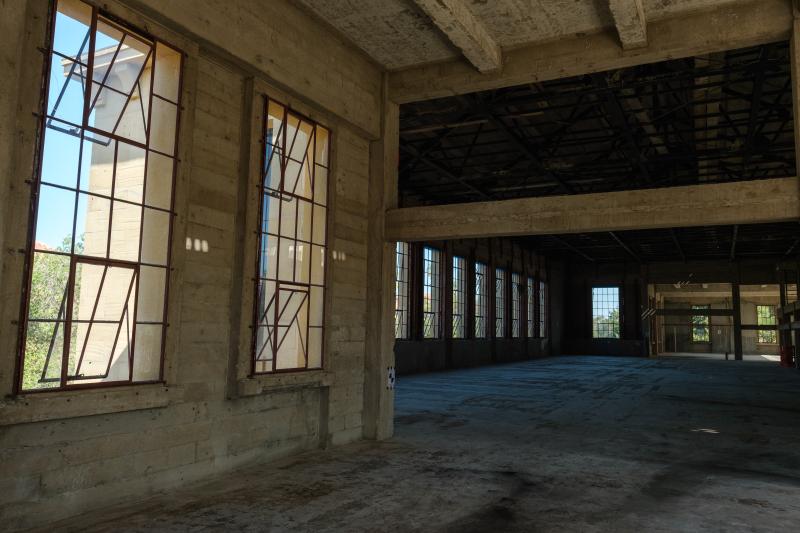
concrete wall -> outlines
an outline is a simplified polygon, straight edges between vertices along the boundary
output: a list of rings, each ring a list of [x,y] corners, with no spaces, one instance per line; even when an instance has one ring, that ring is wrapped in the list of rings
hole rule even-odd
[[[415,325],[412,312],[411,335],[410,339],[398,339],[395,344],[396,369],[399,375],[516,361],[553,355],[552,346],[561,335],[562,265],[558,262],[550,262],[532,249],[523,248],[509,239],[495,239],[482,240],[468,239],[414,244],[419,250],[427,244],[443,251],[442,261],[447,265],[443,272],[443,306],[442,323],[447,334],[448,317],[451,307],[452,275],[450,267],[453,256],[465,257],[468,265],[467,332],[469,337],[473,337],[474,298],[468,296],[474,294],[472,265],[477,261],[488,265],[488,310],[490,315],[487,322],[488,338],[451,339],[448,334],[439,339],[422,339],[419,322]],[[547,280],[549,293],[546,338],[527,338],[523,335],[518,338],[495,338],[493,309],[495,300],[493,275],[496,267],[504,268],[509,281],[513,272],[520,273],[523,284],[531,276]],[[421,281],[412,274],[412,292],[421,293]],[[419,271],[421,266],[418,253],[416,262],[412,255],[412,266]],[[507,309],[505,322],[510,322],[511,316]],[[413,308],[415,300],[413,294],[410,301]],[[522,331],[527,326],[523,322]],[[526,306],[523,298],[521,305]]]
[[[359,440],[363,435],[368,184],[370,142],[380,134],[381,73],[371,62],[288,1],[250,2],[135,0],[103,3],[111,12],[165,39],[187,52],[173,249],[165,385],[128,386],[98,391],[75,391],[11,397],[14,366],[23,264],[19,249],[26,247],[28,199],[36,125],[31,113],[37,109],[42,57],[35,47],[44,45],[46,3],[38,0],[2,0],[0,52],[5,75],[0,82],[0,238],[3,244],[0,311],[0,386],[5,399],[0,402],[0,511],[5,529],[28,527],[146,495],[245,464],[316,447]],[[249,356],[245,349],[250,320],[241,303],[251,297],[251,262],[244,260],[254,227],[248,227],[254,208],[246,194],[258,181],[251,171],[253,93],[259,86],[330,128],[333,134],[325,356],[324,370],[251,379],[240,374]],[[186,250],[186,238],[205,240],[207,248]]]
[[[643,356],[647,345],[643,340],[641,313],[641,307],[643,302],[642,287],[643,287],[641,266],[634,263],[597,265],[593,264],[570,264],[566,270],[566,277],[564,303],[564,331],[562,341],[562,354]],[[621,322],[620,339],[592,339],[592,302],[591,295],[593,286],[618,286],[620,290],[621,307],[620,312]]]

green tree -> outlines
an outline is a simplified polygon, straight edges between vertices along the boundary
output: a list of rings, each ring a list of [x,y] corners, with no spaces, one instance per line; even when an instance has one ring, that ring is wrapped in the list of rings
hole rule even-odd
[[[58,386],[63,351],[64,323],[56,321],[65,319],[67,311],[66,306],[66,295],[70,266],[70,257],[62,255],[38,251],[33,254],[33,264],[29,297],[28,317],[33,320],[28,322],[25,344],[25,355],[23,369],[23,389],[34,389]],[[71,236],[63,239],[62,243],[55,251],[68,253],[71,248]],[[77,305],[80,293],[80,279],[75,280],[75,305]],[[79,254],[83,252],[83,234],[75,245],[75,252]],[[50,362],[46,360],[50,352]]]

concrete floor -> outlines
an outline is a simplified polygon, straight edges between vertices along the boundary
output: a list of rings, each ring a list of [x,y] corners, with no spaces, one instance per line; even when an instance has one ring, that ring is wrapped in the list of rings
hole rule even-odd
[[[398,383],[396,439],[381,444],[363,443],[302,455],[228,475],[211,483],[164,495],[139,505],[103,512],[89,528],[85,518],[60,525],[65,529],[96,531],[273,530],[318,531],[796,531],[800,522],[800,373],[769,363],[743,363],[674,358],[651,360],[599,357],[563,357],[506,365],[400,378]]]

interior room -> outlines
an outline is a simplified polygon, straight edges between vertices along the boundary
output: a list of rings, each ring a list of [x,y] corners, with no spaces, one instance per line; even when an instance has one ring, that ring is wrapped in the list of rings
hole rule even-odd
[[[800,370],[800,157],[800,8],[794,0],[170,0],[0,0],[0,272],[0,522],[7,531],[792,531],[800,520]]]

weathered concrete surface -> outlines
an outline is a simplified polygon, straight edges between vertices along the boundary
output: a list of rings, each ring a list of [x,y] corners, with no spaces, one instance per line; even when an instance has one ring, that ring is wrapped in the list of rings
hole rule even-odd
[[[800,218],[800,197],[797,177],[749,181],[561,196],[542,197],[392,209],[386,213],[386,240],[403,241],[594,232],[791,221]]]
[[[459,59],[392,72],[390,79],[390,98],[399,104],[421,100],[493,89],[598,72],[671,59],[694,56],[768,43],[789,38],[792,24],[792,9],[789,0],[739,0],[734,3],[720,4],[715,10],[679,14],[676,9],[674,17],[657,20],[646,5],[648,47],[632,50],[623,50],[615,29],[594,33],[583,32],[576,27],[565,34],[554,36],[546,42],[516,46],[512,49],[503,49],[503,69],[497,73],[481,74],[465,61]],[[584,2],[572,2],[579,7]],[[503,41],[495,37],[504,48]]]
[[[307,6],[377,61],[390,70],[407,68],[422,64],[455,59],[465,66],[467,62],[459,58],[459,51],[449,43],[422,11],[415,9],[414,0],[300,0]],[[456,2],[428,2],[444,5],[449,3],[470,13],[469,18],[473,18],[500,47],[509,48],[595,33],[607,30],[613,31],[614,24],[607,0],[460,0]],[[642,0],[643,11],[651,22],[679,16],[699,10],[712,9],[751,0]]]
[[[189,529],[327,531],[792,531],[800,519],[800,449],[799,373],[768,363],[746,363],[674,358],[658,360],[590,357],[566,357],[405,378],[400,381],[397,397],[396,439],[381,443],[360,443],[244,470],[206,485],[158,497],[145,504],[80,517],[79,521],[59,524],[59,529],[90,531],[181,531]]]

